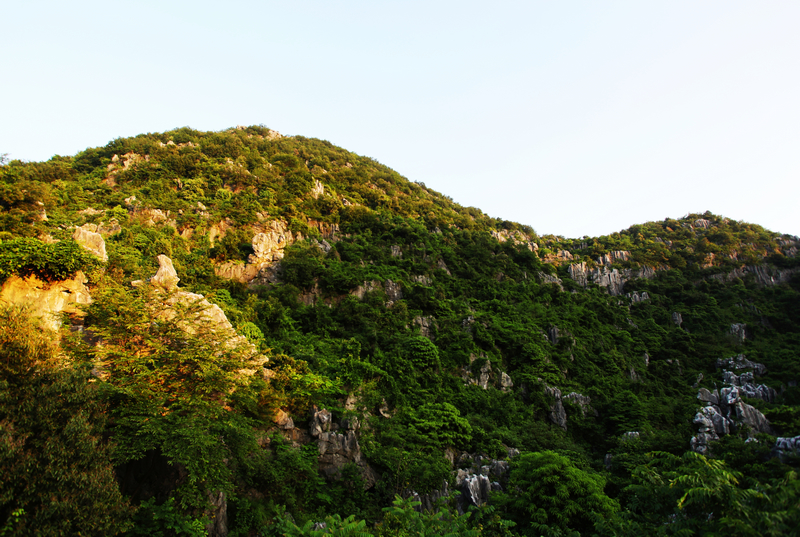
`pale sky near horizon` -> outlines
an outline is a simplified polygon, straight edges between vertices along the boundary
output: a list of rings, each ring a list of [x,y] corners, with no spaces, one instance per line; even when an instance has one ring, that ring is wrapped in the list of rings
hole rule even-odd
[[[409,178],[495,216],[533,226],[538,233],[576,237],[608,234],[634,224],[707,211],[800,236],[800,1],[747,2],[726,0],[652,2],[630,1],[379,1],[144,1],[136,2],[11,0],[3,7],[0,151],[13,159],[42,160],[104,145],[114,138],[187,126],[204,131],[260,123],[286,134],[321,138],[387,165]]]

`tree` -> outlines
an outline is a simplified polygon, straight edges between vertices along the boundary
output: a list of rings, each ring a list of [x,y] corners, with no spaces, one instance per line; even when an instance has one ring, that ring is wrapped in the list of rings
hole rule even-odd
[[[108,284],[87,309],[86,326],[89,333],[102,344],[95,344],[84,339],[75,342],[75,351],[94,364],[105,380],[113,418],[111,433],[118,445],[114,455],[118,464],[141,460],[149,453],[156,452],[171,464],[181,466],[188,474],[178,488],[181,507],[205,508],[208,491],[232,491],[232,473],[230,460],[237,444],[254,443],[252,430],[242,415],[234,410],[239,400],[248,397],[250,384],[258,381],[259,357],[254,347],[214,316],[209,304],[188,293],[180,291],[169,292],[150,286],[129,289]]]
[[[507,493],[496,493],[492,497],[522,529],[540,532],[578,531],[584,533],[593,528],[593,516],[609,516],[618,510],[618,504],[604,493],[605,479],[595,472],[578,468],[569,458],[552,451],[524,453],[512,459]]]
[[[106,408],[86,368],[65,364],[65,358],[58,356],[52,335],[19,307],[0,308],[0,528],[13,529],[15,535],[115,535],[129,527],[131,508],[122,496],[115,480],[109,444],[103,439],[106,420]]]

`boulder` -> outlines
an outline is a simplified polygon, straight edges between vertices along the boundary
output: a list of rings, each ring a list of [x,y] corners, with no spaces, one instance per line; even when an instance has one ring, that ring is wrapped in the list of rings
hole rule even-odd
[[[87,251],[104,262],[108,261],[104,239],[101,234],[96,232],[97,227],[87,223],[86,225],[76,228],[72,238]]]
[[[514,385],[512,380],[510,376],[505,372],[501,372],[500,377],[500,387],[502,391],[509,391]]]
[[[159,287],[167,291],[172,291],[177,289],[177,284],[180,280],[175,270],[172,262],[170,258],[164,255],[158,255],[157,259],[159,263],[159,268],[156,274],[149,280],[152,285]]]

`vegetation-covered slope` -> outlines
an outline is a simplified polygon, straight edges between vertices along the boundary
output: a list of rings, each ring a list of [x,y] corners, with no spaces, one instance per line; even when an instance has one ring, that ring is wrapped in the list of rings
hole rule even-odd
[[[4,297],[17,304],[69,277],[86,284],[93,301],[64,319],[59,347],[37,344],[36,319],[10,305],[3,328],[3,365],[0,389],[0,525],[18,533],[153,534],[160,531],[222,535],[315,534],[305,523],[328,518],[328,531],[383,535],[460,534],[676,534],[700,531],[789,535],[798,525],[797,457],[790,448],[776,449],[776,437],[800,436],[800,320],[798,239],[708,213],[637,225],[609,236],[575,239],[537,235],[528,226],[497,220],[408,180],[376,162],[315,139],[283,136],[260,126],[213,133],[179,130],[130,138],[43,163],[8,162],[0,168],[0,267]],[[87,417],[52,450],[48,442],[67,407]],[[447,502],[452,514],[413,511],[409,498],[429,507],[455,489],[461,498]],[[34,404],[56,392],[64,404]],[[181,284],[165,284],[172,263]],[[200,296],[223,309],[222,320]]]

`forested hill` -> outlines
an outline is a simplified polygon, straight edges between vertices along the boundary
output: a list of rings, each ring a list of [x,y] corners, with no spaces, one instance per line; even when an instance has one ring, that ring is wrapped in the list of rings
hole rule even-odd
[[[376,162],[317,139],[285,136],[263,127],[239,127],[215,133],[183,129],[114,140],[106,146],[43,162],[3,161],[0,174],[0,533],[27,535],[670,535],[796,535],[800,526],[800,482],[796,474],[800,441],[800,239],[708,213],[644,223],[601,238],[538,236],[532,228],[466,208]]]

